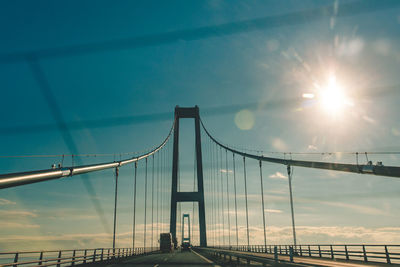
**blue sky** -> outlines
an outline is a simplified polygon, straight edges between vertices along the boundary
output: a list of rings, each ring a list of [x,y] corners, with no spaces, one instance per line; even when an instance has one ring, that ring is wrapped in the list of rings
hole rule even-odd
[[[398,6],[384,8],[374,0],[368,12],[340,17],[343,6],[354,1],[264,1],[238,2],[212,0],[208,1],[157,1],[135,2],[79,1],[67,2],[39,1],[3,2],[0,9],[1,55],[85,44],[94,44],[152,34],[159,37],[166,33],[290,13],[328,5],[337,6],[337,12],[308,23],[241,32],[229,35],[211,33],[200,38],[184,39],[174,42],[37,58],[66,122],[81,122],[82,128],[70,130],[79,153],[97,154],[142,151],[161,143],[171,127],[174,106],[199,106],[201,112],[210,108],[255,103],[249,111],[239,107],[223,114],[202,113],[205,125],[216,138],[226,144],[265,151],[292,152],[362,151],[399,151],[400,124],[398,120],[399,84],[398,72],[400,63],[399,36],[400,10]],[[295,168],[293,184],[299,243],[400,243],[397,179]],[[113,172],[109,170],[92,174],[84,178],[76,177],[2,190],[0,194],[1,233],[0,250],[90,247],[111,246],[110,231],[101,224],[81,179],[91,179],[110,228],[112,224],[113,194]],[[1,135],[0,144],[2,156],[23,155],[72,154],[56,126],[49,130],[6,133],[7,129],[23,125],[55,124],[54,116],[27,62],[23,61],[0,62],[0,82],[2,96],[0,100]],[[289,199],[285,166],[264,164],[264,178],[268,243],[291,243]],[[130,246],[132,166],[121,168],[118,229],[118,246]],[[258,163],[250,161],[248,169],[252,244],[262,244],[259,188]],[[190,189],[193,182],[193,122],[183,121],[181,131],[181,167],[182,188]],[[62,158],[4,158],[0,159],[0,173],[50,168],[51,164],[60,162]],[[170,112],[170,119],[149,119],[144,122],[96,128],[90,127],[84,121]],[[330,107],[319,94],[334,81],[342,90],[340,108]],[[306,155],[292,157],[307,160],[322,160],[355,163],[354,155],[337,155],[330,156]],[[369,159],[389,165],[398,165],[399,156],[395,155],[369,155]],[[84,157],[80,159],[85,164],[115,159],[110,157]],[[184,204],[182,210],[192,213],[192,204]],[[238,176],[238,188],[243,191],[242,176]],[[143,186],[143,169],[140,170],[139,186]],[[239,202],[239,211],[244,212],[243,197]],[[313,99],[301,98],[305,93],[315,95]],[[239,226],[245,227],[244,217],[240,215]],[[240,242],[245,243],[245,232],[241,231]],[[64,164],[71,165],[71,157],[65,157]],[[208,165],[207,152],[204,152],[205,169]],[[238,158],[238,172],[243,170]]]

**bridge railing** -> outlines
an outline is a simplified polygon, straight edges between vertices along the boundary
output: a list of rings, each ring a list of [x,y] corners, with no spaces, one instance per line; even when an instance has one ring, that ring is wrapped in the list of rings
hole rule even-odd
[[[21,266],[55,266],[59,267],[64,266],[73,266],[78,264],[82,264],[120,259],[137,255],[141,255],[159,250],[159,247],[147,247],[145,248],[142,247],[138,248],[115,248],[115,250],[112,248],[79,249],[71,250],[54,250],[42,251],[0,252],[0,266],[12,266],[16,267]]]
[[[248,245],[230,246],[214,246],[213,248],[247,252],[262,253],[290,256],[291,260],[294,256],[307,257],[313,257],[331,259],[353,260],[367,262],[394,263],[400,263],[400,245],[357,245],[359,244],[341,245],[336,244],[334,245],[318,245],[314,244],[312,245],[299,245],[295,246],[291,245],[254,245],[246,246]]]

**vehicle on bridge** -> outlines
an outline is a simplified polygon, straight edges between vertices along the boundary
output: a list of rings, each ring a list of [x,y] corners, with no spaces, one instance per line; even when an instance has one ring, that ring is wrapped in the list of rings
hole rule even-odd
[[[181,251],[189,251],[192,246],[189,241],[186,241],[186,240],[182,242]]]
[[[174,245],[172,241],[172,237],[171,233],[161,233],[160,236],[160,251],[163,252],[167,252],[169,253],[173,251],[174,249]]]
[[[182,219],[182,236],[181,251],[189,251],[191,247],[191,234],[190,219],[190,215],[188,214],[183,214]],[[186,238],[185,231],[185,218],[187,218],[187,225],[188,235]]]

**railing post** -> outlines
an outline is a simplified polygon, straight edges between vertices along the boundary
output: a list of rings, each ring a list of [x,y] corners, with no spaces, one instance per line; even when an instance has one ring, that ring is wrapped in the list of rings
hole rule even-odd
[[[290,245],[289,250],[290,262],[293,262],[293,247],[291,246]]]
[[[17,263],[18,262],[18,258],[19,256],[18,251],[16,254],[15,252],[14,263]],[[13,266],[13,267],[17,267],[19,265],[16,264],[14,265]]]
[[[96,249],[94,249],[93,254],[93,260],[91,261],[95,262],[96,258]]]
[[[61,257],[62,253],[60,249],[58,256],[57,265],[57,267],[60,267]]]
[[[363,251],[364,261],[367,262],[368,262],[367,255],[365,247],[365,245],[361,246],[363,247]]]
[[[76,252],[77,251],[73,250],[72,259],[71,266],[74,266],[75,264],[75,260]]]
[[[110,249],[108,249],[107,256],[107,260],[111,259],[110,258]]]
[[[390,264],[391,264],[390,254],[389,253],[387,247],[387,245],[385,245],[385,250],[387,263]]]
[[[348,252],[347,245],[345,245],[345,252],[346,260],[349,260],[349,256]]]
[[[102,247],[101,252],[101,261],[103,261],[104,249]]]
[[[320,244],[319,246],[318,244],[319,255],[320,259],[322,257],[321,250]]]
[[[288,252],[288,248],[286,244],[285,246],[285,253],[287,256]]]
[[[38,265],[42,265],[43,255],[43,251],[41,251],[40,254],[39,258],[39,262]]]
[[[84,260],[83,262],[85,265],[86,261],[87,251],[85,248],[84,253]]]
[[[313,256],[312,255],[311,248],[309,244],[308,247],[309,257]]]
[[[274,260],[277,261],[278,261],[278,250],[277,246],[274,246]]]
[[[301,245],[299,246],[300,252],[300,256],[303,256],[302,251],[302,246]]]
[[[331,255],[331,259],[334,259],[334,254],[333,247],[334,246],[330,245]]]
[[[280,244],[279,247],[279,254],[282,255],[282,248]]]

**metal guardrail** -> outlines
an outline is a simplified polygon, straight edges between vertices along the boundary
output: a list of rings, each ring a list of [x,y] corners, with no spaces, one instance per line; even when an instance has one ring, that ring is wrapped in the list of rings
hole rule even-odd
[[[38,251],[8,252],[0,252],[0,266],[11,266],[15,267],[22,266],[55,266],[59,267],[64,266],[72,266],[82,264],[107,261],[125,258],[138,255],[142,255],[159,250],[159,247],[148,247],[142,248],[116,248],[114,251],[113,248],[78,249],[72,250],[60,250]]]
[[[291,261],[293,261],[293,257],[309,257],[331,259],[353,260],[367,262],[386,263],[390,264],[395,263],[400,263],[400,245],[364,245],[360,244],[340,245],[317,245],[299,245],[295,246],[291,245],[254,245],[224,246],[208,247],[211,248],[215,248],[233,251],[248,252],[273,254],[276,259],[281,255],[289,256]]]

